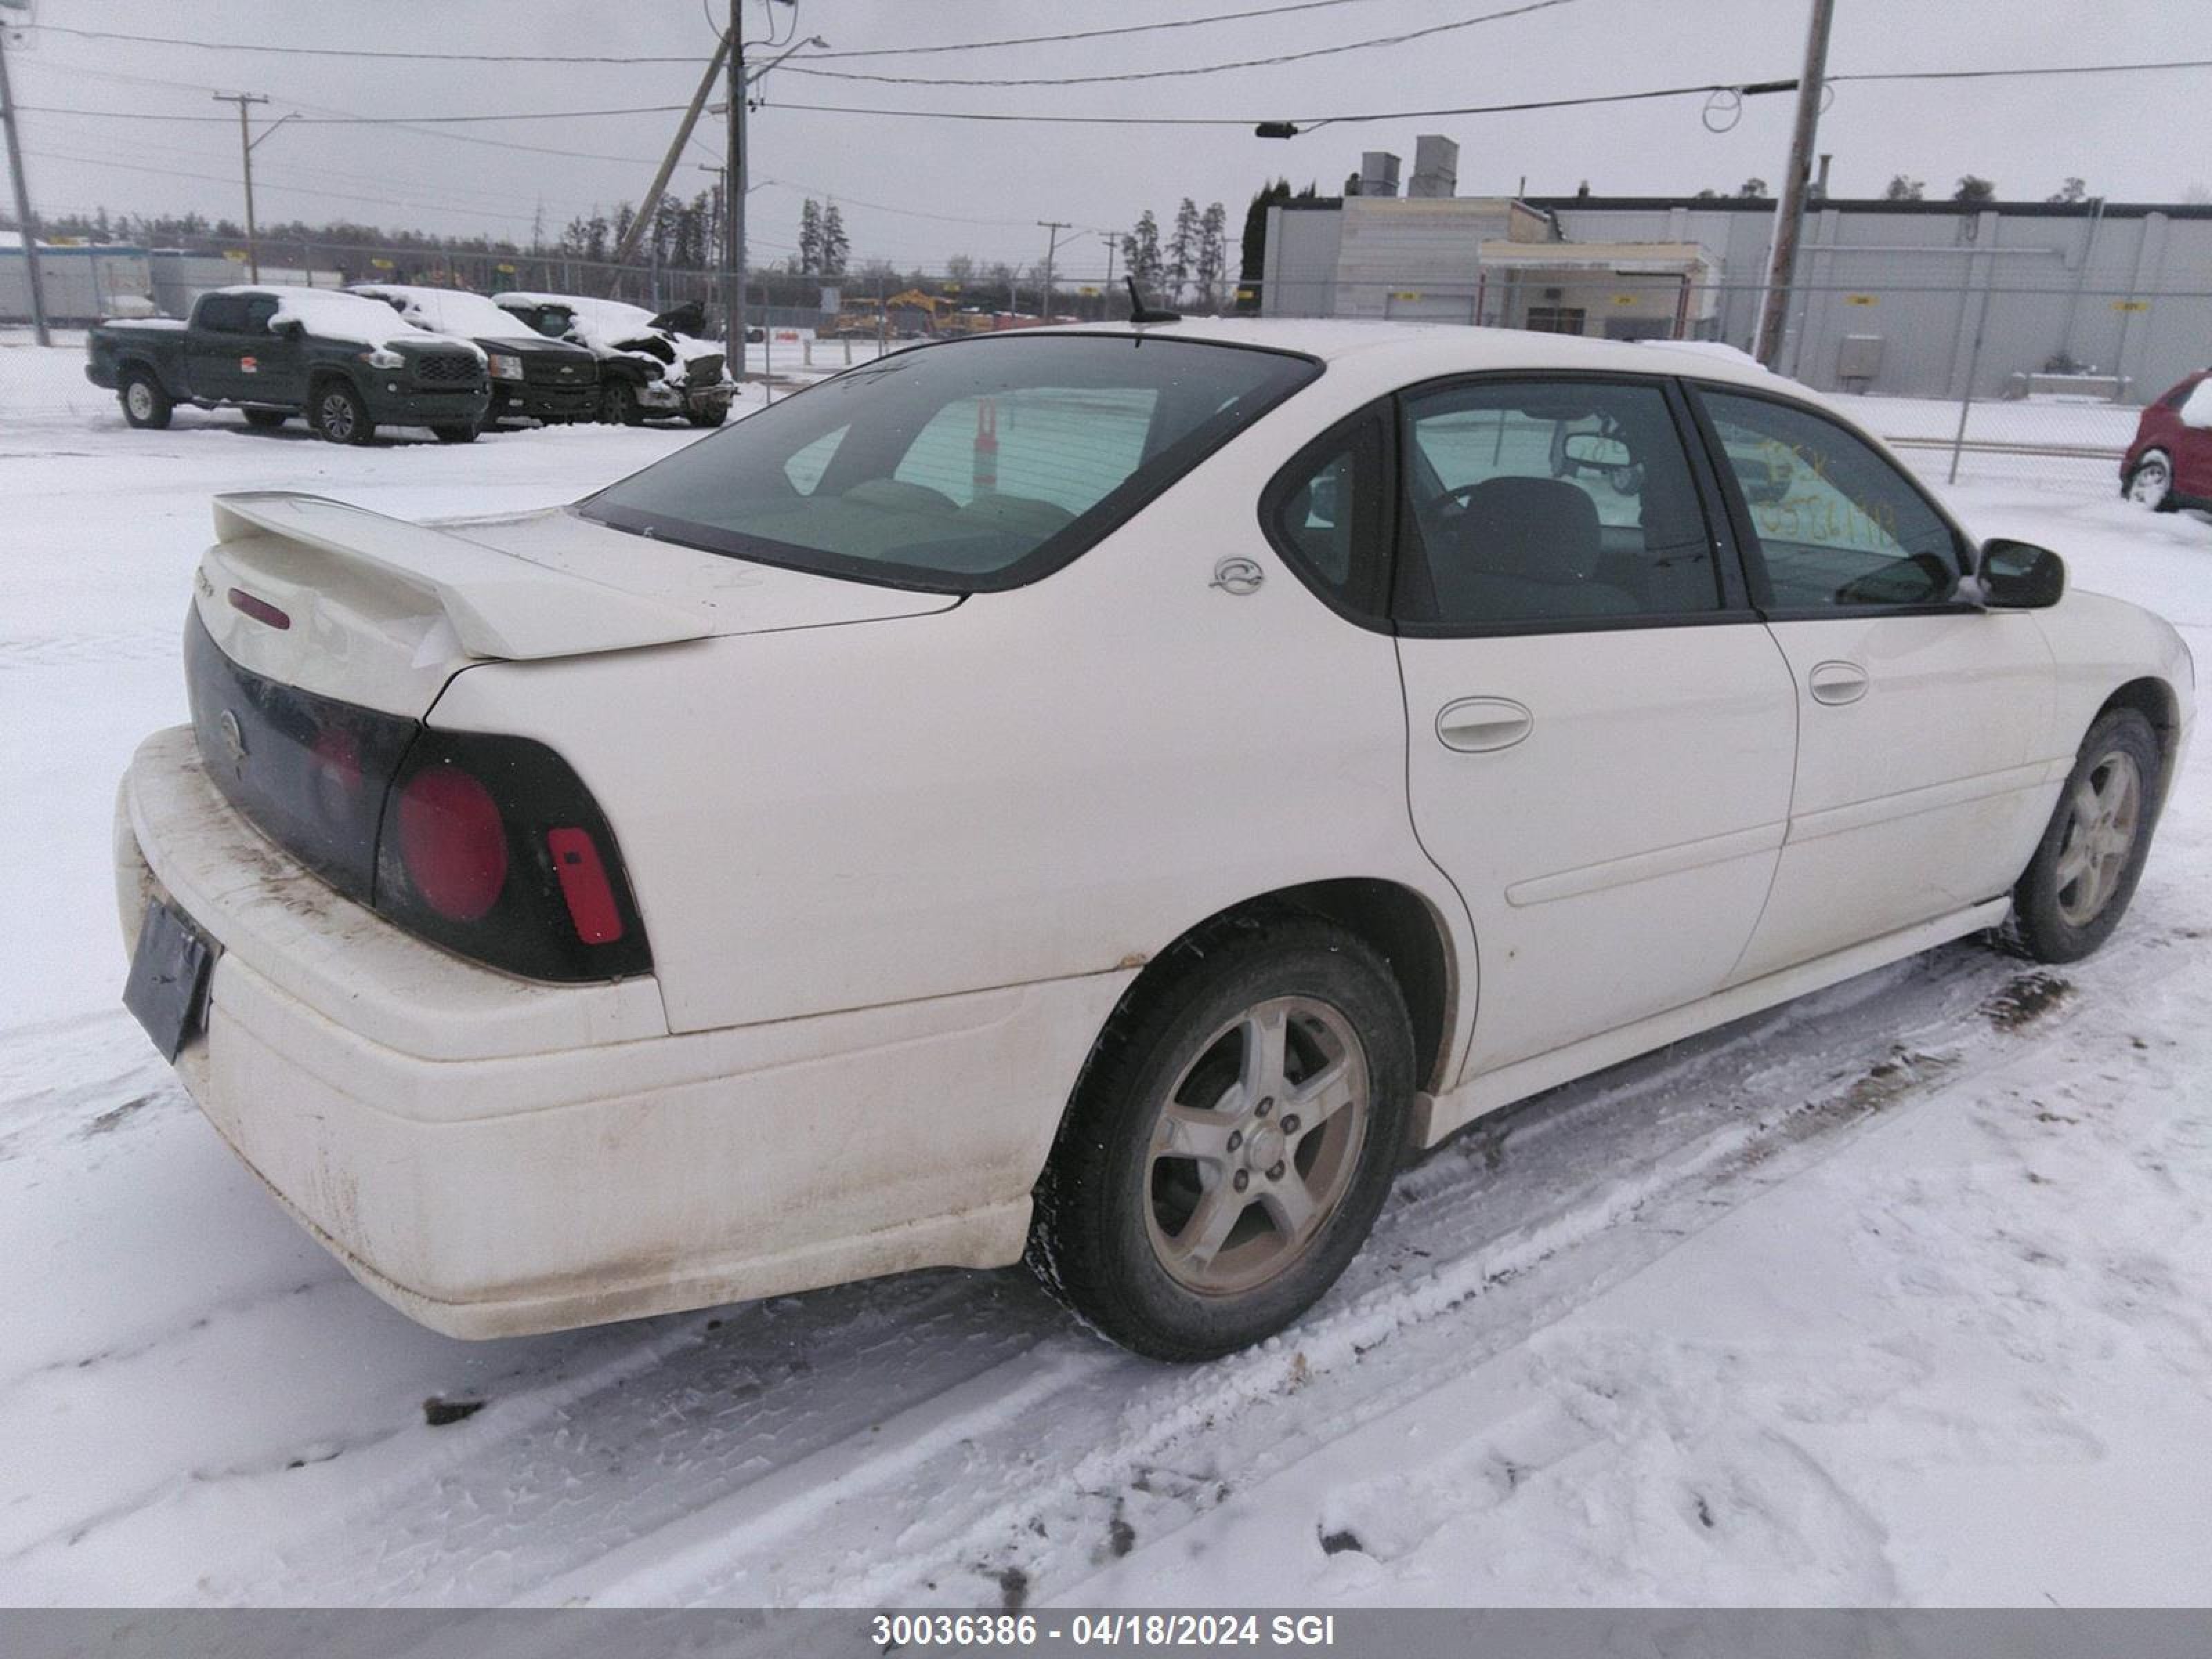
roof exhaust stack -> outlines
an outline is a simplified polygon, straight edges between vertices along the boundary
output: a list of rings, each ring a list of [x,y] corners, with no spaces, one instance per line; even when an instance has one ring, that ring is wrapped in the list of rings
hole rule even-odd
[[[1418,198],[1448,198],[1455,196],[1459,148],[1455,142],[1439,135],[1424,135],[1417,139],[1414,168],[1407,195]]]
[[[1362,198],[1379,197],[1394,198],[1399,193],[1400,159],[1395,154],[1385,151],[1370,151],[1363,153],[1360,171],[1359,193]]]

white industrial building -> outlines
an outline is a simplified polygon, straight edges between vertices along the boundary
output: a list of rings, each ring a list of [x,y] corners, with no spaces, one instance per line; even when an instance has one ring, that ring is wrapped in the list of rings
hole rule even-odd
[[[1917,396],[2004,396],[2027,389],[2030,376],[2059,368],[2084,387],[2139,404],[2212,361],[2212,206],[1819,199],[1808,208],[1778,368],[1818,387]],[[1399,158],[1382,151],[1364,156],[1358,194],[1270,206],[1259,305],[1267,315],[1414,318],[1625,338],[1709,338],[1750,348],[1776,213],[1771,200],[1703,198],[1510,198],[1457,195],[1456,146],[1442,137],[1421,137],[1407,193],[1399,195]]]

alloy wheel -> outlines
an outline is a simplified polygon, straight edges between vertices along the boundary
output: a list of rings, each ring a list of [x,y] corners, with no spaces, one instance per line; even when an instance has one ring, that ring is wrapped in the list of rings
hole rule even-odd
[[[349,441],[353,434],[355,423],[353,407],[350,399],[342,392],[334,392],[325,396],[320,410],[324,431],[332,440],[342,442]]]
[[[2057,907],[2062,918],[2073,927],[2085,927],[2102,913],[2119,887],[2128,866],[2140,830],[2142,795],[2142,775],[2134,757],[2116,750],[2106,755],[2075,787],[2070,797],[2069,819],[2056,872],[2057,887]]]
[[[1329,1004],[1300,996],[1259,1002],[1214,1033],[1168,1091],[1156,1121],[1147,1158],[1146,1226],[1155,1254],[1166,1272],[1186,1288],[1210,1295],[1238,1295],[1275,1279],[1298,1261],[1342,1200],[1352,1182],[1370,1115],[1371,1092],[1366,1054],[1348,1018]]]

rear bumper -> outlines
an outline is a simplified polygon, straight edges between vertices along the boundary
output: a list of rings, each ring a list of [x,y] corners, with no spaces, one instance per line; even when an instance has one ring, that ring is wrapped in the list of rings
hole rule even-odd
[[[563,988],[518,981],[423,945],[330,890],[239,818],[204,776],[186,728],[143,744],[120,790],[116,830],[118,896],[126,936],[134,934],[149,896],[172,902],[224,948],[214,968],[206,1029],[176,1062],[187,1089],[238,1154],[363,1285],[420,1322],[456,1337],[521,1334],[790,1291],[920,1267],[1006,1265],[1023,1251],[1032,1188],[1080,1058],[1131,975],[1109,975],[723,1030],[670,1036],[653,981]]]

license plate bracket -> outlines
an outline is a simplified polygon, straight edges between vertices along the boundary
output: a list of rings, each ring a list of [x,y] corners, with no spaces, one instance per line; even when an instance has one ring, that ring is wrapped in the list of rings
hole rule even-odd
[[[158,899],[149,899],[124,994],[124,1005],[137,1018],[165,1060],[171,1061],[203,1027],[216,948],[179,912]]]

